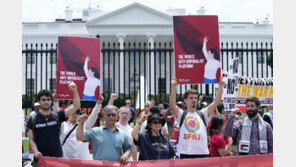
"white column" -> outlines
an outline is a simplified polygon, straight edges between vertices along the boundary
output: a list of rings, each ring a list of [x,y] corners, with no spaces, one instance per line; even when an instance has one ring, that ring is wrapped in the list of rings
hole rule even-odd
[[[150,61],[148,57],[147,65],[148,63],[147,78],[149,79],[145,80],[147,81],[147,86],[146,91],[147,89],[147,96],[150,92],[148,91],[150,91],[149,86],[150,84],[151,90],[151,94],[154,94],[154,85],[155,87],[154,82],[155,82],[154,79],[155,72],[154,65],[155,62],[154,57],[154,52],[151,52],[150,59]],[[147,34],[148,42],[148,50],[149,48],[149,43],[151,43],[150,48],[150,49],[154,49],[154,39],[156,35],[153,35],[149,34],[148,36]],[[150,69],[151,78],[149,78],[149,69]],[[149,60],[151,63],[150,68],[149,65]]]
[[[120,92],[117,93],[123,93],[124,91],[124,56],[123,52],[120,52]],[[118,42],[120,43],[120,50],[123,50],[124,48],[124,39],[126,35],[120,34],[115,36],[118,38]]]

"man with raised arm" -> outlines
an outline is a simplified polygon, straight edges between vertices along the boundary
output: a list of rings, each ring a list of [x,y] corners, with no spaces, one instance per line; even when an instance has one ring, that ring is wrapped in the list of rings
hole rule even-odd
[[[42,156],[58,157],[62,157],[63,155],[62,149],[59,136],[60,134],[60,126],[62,122],[68,120],[66,119],[80,108],[80,99],[78,94],[77,87],[75,83],[69,84],[69,88],[73,93],[74,101],[73,106],[61,111],[53,112],[50,110],[53,102],[53,98],[52,93],[48,90],[42,90],[38,92],[37,96],[37,100],[41,107],[40,112],[35,113],[30,116],[27,126],[29,130],[29,144],[34,153],[34,160],[32,163],[32,167],[38,166],[38,158]]]
[[[92,142],[93,152],[93,160],[114,161],[119,161],[124,164],[128,162],[127,161],[131,153],[131,146],[129,142],[128,137],[124,132],[115,126],[118,116],[118,108],[112,105],[107,105],[103,110],[103,117],[105,121],[104,125],[100,127],[95,127],[91,129],[84,132],[84,124],[88,116],[84,113],[80,118],[79,123],[77,129],[76,136],[77,140],[85,142]]]
[[[186,90],[182,98],[185,103],[187,107],[187,110],[183,110],[177,107],[176,102],[176,89],[178,84],[177,80],[178,79],[174,77],[171,82],[172,86],[170,97],[170,107],[174,116],[175,117],[180,128],[179,130],[177,150],[180,155],[180,159],[191,158],[200,158],[209,157],[209,152],[207,144],[207,136],[206,125],[208,124],[211,114],[213,114],[216,108],[220,103],[225,82],[223,80],[221,76],[218,91],[215,100],[209,105],[205,108],[201,110],[196,110],[197,102],[197,98],[198,92],[194,89]]]

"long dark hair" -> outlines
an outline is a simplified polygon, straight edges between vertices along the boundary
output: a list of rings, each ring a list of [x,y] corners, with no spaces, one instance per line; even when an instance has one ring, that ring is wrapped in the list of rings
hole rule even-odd
[[[214,130],[220,130],[224,123],[224,122],[223,118],[219,117],[216,117],[216,116],[212,118],[210,127],[209,128],[209,133],[211,137],[212,135]]]
[[[146,134],[147,133],[148,133],[150,138],[153,144],[154,143],[156,142],[154,137],[152,135],[152,130],[149,126],[148,123],[146,128],[147,130]],[[159,133],[160,134],[162,141],[162,143],[166,143],[166,138],[162,135],[161,130],[160,128]]]
[[[99,78],[100,77],[100,73],[98,71],[95,67],[91,67],[90,69],[93,73],[94,71],[94,76],[95,78]]]
[[[214,56],[213,55],[214,59],[219,60],[219,56],[220,57],[217,50],[213,48],[209,49],[209,50]]]

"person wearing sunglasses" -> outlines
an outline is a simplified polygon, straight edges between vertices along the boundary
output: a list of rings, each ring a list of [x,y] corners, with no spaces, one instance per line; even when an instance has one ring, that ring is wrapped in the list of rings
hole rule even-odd
[[[148,116],[148,123],[146,127],[147,132],[143,133],[138,133],[139,131],[140,125],[147,119],[147,115],[145,113],[140,119],[135,126],[132,131],[132,136],[134,140],[134,143],[139,146],[140,152],[139,156],[139,160],[152,160],[165,159],[169,159],[174,158],[175,154],[174,150],[169,141],[168,138],[161,134],[161,129],[165,124],[166,121],[161,117],[159,113],[153,113]]]
[[[103,117],[105,121],[104,125],[100,127],[95,127],[91,129],[84,132],[84,124],[88,117],[85,113],[80,117],[79,122],[77,129],[76,136],[77,140],[85,142],[92,142],[93,154],[93,160],[110,161],[119,161],[124,164],[126,163],[131,153],[131,146],[128,137],[125,132],[117,128],[114,124],[117,122],[118,116],[117,117],[118,110],[116,106],[111,105],[107,105],[103,110]]]

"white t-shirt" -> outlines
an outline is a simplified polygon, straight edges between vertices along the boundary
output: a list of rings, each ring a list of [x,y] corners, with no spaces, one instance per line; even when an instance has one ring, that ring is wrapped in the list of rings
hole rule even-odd
[[[80,159],[91,160],[91,158],[88,146],[89,146],[89,142],[84,142],[78,141],[76,137],[76,134],[77,126],[70,135],[63,146],[62,147],[63,153],[63,157],[65,158],[76,159]],[[63,122],[61,125],[61,131],[60,140],[61,144],[70,130],[75,126],[69,122]]]
[[[125,126],[121,124],[118,122],[117,121],[116,125],[118,128],[125,132],[128,137],[131,147],[133,144],[133,139],[131,134],[132,132],[132,127],[129,125]],[[129,156],[128,161],[133,161],[133,160],[132,156]]]
[[[22,131],[24,134],[25,130],[25,117],[24,112],[25,111],[21,110],[22,116],[21,115],[22,123]]]
[[[87,95],[88,96],[95,96],[95,91],[97,87],[97,86],[101,86],[101,83],[99,79],[90,77],[88,78],[87,78],[86,82],[85,82],[83,94]]]
[[[207,133],[206,128],[202,120],[199,115],[195,112],[193,113],[187,112],[187,114],[182,125],[183,126],[179,128],[180,132],[179,142],[177,147],[178,153],[179,154],[209,154],[209,152],[207,144]],[[203,113],[206,123],[207,125],[208,123],[210,118],[208,115],[208,108],[205,108],[200,111]],[[180,125],[181,118],[183,113],[183,110],[179,109],[178,117],[176,122]]]
[[[146,133],[147,120],[145,120],[142,124],[142,125],[140,129],[140,133]],[[168,131],[167,123],[165,123],[165,124],[161,129],[161,133],[162,135],[169,134]]]
[[[216,73],[219,67],[220,69],[221,65],[221,64],[218,60],[214,59],[209,59],[211,58],[207,59],[207,62],[205,66],[205,70],[204,77],[208,79],[216,79]]]

